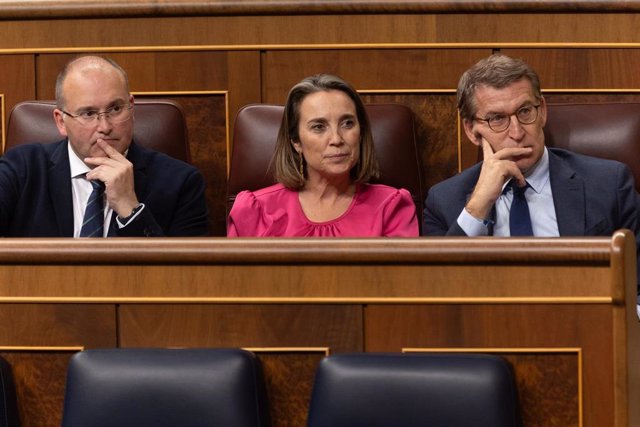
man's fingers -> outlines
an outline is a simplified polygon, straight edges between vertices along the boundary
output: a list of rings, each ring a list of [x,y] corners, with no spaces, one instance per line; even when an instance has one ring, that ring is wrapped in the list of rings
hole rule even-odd
[[[99,138],[96,143],[107,155],[109,158],[116,159],[124,158],[125,157],[105,141],[104,140]]]
[[[494,154],[493,158],[500,160],[511,160],[515,157],[528,155],[532,153],[533,149],[530,147],[512,147],[508,148],[504,148],[498,151]]]
[[[486,160],[494,154],[494,153],[493,149],[489,143],[485,138],[481,136],[481,140],[483,153],[483,159]]]

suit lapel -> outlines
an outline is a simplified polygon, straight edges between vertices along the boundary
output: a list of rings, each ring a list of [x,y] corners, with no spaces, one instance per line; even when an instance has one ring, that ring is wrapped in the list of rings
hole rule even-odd
[[[585,232],[585,197],[584,182],[567,163],[549,149],[549,165],[550,181],[558,226],[560,236],[582,236]]]
[[[55,214],[60,236],[73,237],[73,207],[71,186],[69,158],[67,148],[67,141],[58,144],[51,155],[49,164],[48,177],[49,192]]]

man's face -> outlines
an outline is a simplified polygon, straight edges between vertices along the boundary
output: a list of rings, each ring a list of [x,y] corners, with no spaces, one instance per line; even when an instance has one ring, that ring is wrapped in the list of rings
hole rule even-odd
[[[105,64],[101,66],[86,67],[71,70],[64,81],[63,86],[64,111],[74,116],[83,114],[88,111],[101,112],[108,110],[116,106],[124,106],[133,105],[133,97],[128,93],[124,77],[114,68]],[[125,117],[131,117],[126,120],[117,122],[103,114],[98,118],[86,123],[81,117],[74,118],[57,109],[53,113],[59,131],[62,135],[68,137],[73,151],[82,159],[89,157],[106,157],[104,151],[97,146],[96,142],[101,139],[123,154],[131,143],[133,131],[133,117],[132,112],[127,111]]]
[[[488,141],[494,152],[510,147],[529,147],[533,149],[530,154],[510,159],[516,163],[524,175],[538,162],[544,151],[544,137],[543,128],[546,122],[546,104],[543,98],[536,100],[530,81],[524,78],[500,89],[487,86],[480,86],[475,89],[476,112],[474,121],[464,121],[465,133],[474,144],[481,145],[482,137]],[[479,119],[489,119],[497,116],[507,116],[508,129],[498,132],[493,131],[487,122]],[[516,113],[520,110],[527,111],[530,107],[534,109],[537,105],[537,118],[533,123],[523,124],[519,122]]]

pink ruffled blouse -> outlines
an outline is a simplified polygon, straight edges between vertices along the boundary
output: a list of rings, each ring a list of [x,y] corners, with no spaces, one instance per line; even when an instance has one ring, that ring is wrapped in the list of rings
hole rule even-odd
[[[310,221],[304,213],[298,197],[298,192],[288,189],[280,183],[254,192],[244,191],[238,194],[229,215],[227,226],[227,236],[232,237],[381,237],[385,236],[404,237],[417,237],[419,233],[415,205],[408,191],[379,184],[358,184],[354,198],[345,213],[333,220],[321,223]]]

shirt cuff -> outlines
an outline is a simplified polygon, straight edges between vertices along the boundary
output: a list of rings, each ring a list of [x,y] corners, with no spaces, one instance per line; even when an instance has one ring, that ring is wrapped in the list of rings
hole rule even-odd
[[[127,218],[125,222],[123,224],[120,220],[120,217],[116,216],[116,223],[118,224],[118,228],[121,229],[125,227],[133,221],[145,208],[145,207],[144,203],[140,203],[139,207],[134,214]]]
[[[488,236],[488,226],[489,222],[485,221],[479,220],[471,215],[466,209],[463,209],[458,218],[457,217],[457,222],[461,229],[465,232],[467,236],[473,237],[480,236]]]

